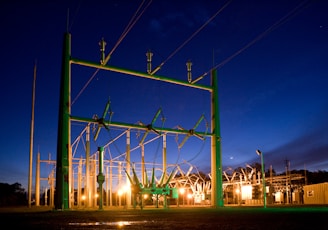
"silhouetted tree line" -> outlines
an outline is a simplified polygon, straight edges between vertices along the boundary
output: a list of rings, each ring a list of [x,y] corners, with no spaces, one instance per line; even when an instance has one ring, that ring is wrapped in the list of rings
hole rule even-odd
[[[21,184],[17,183],[11,184],[5,183],[0,183],[0,205],[1,207],[8,206],[16,206],[27,205],[27,198],[25,190],[21,186]]]
[[[306,184],[316,184],[326,182],[328,182],[328,171],[323,170],[320,170],[313,172],[306,170],[291,170],[286,172],[276,173],[276,172],[273,168],[271,172],[270,173],[270,169],[267,169],[265,172],[266,179],[268,177],[270,177],[270,175],[275,176],[283,176],[287,174],[285,173],[292,174],[298,174],[304,176],[306,179]],[[257,163],[253,163],[255,164],[249,165],[253,168],[256,168],[257,171],[261,171],[261,164]],[[240,171],[241,166],[238,168],[234,170],[236,171]],[[244,167],[243,169],[244,169],[247,171]]]
[[[304,176],[306,176],[307,182],[307,184],[316,184],[326,182],[328,182],[328,172],[324,170],[322,171],[320,170],[315,172],[311,172],[306,170],[293,170],[289,172],[292,174],[300,174]]]

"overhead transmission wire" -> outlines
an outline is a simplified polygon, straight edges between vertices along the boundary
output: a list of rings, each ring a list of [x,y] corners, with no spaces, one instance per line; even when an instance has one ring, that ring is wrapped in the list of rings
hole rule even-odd
[[[170,59],[180,50],[192,39],[207,25],[220,13],[230,4],[232,0],[229,0],[211,17],[196,31],[184,42],[169,55],[159,66],[154,69],[151,74],[155,74],[166,62]]]
[[[230,4],[232,0],[229,0],[211,17],[197,30],[184,42],[169,55],[159,66],[155,68],[155,70],[150,74],[154,74],[155,73],[169,60],[180,50],[191,40],[206,26],[220,13]],[[202,148],[201,146],[201,150],[194,156],[196,157],[191,158],[191,160],[195,159],[200,153],[202,150],[204,146],[204,143]],[[179,149],[179,153],[175,164],[177,164],[178,161],[180,157],[180,151]]]
[[[255,38],[255,39],[248,43],[246,46],[239,50],[234,54],[229,57],[219,64],[213,67],[212,69],[215,69],[220,68],[242,52],[254,44],[268,34],[279,27],[280,26],[285,23],[293,17],[295,16],[303,10],[307,1],[304,1],[287,14],[266,30]],[[188,160],[186,161],[189,162],[190,162],[194,160],[200,153],[204,147],[205,140],[202,147],[200,151],[194,156]],[[209,71],[202,75],[203,77],[209,73]]]
[[[78,14],[81,4],[81,1],[80,1],[73,17],[70,23],[69,22],[67,19],[67,31],[70,31]],[[68,19],[69,17],[69,9],[68,11]]]
[[[143,6],[146,1],[147,0],[143,0],[142,3],[141,3],[126,27],[122,33],[122,34],[111,51],[110,52],[106,57],[102,65],[106,65],[109,60],[111,56],[115,50],[123,40],[128,33],[133,27],[143,14],[147,8],[148,8],[152,1],[153,0],[148,1],[148,4],[142,9]],[[83,92],[90,83],[94,78],[99,71],[101,69],[97,68],[95,72],[93,74],[80,91],[77,95],[72,102],[72,106],[78,98]],[[143,10],[141,12],[138,16],[138,14],[141,9]]]
[[[229,62],[234,58],[253,45],[267,35],[288,21],[299,13],[306,7],[306,3],[309,1],[307,0],[301,3],[281,18],[275,23],[254,39],[247,44],[242,48],[232,55],[220,63],[214,66],[210,70],[206,72],[201,76],[202,78],[208,74],[211,70],[218,69],[222,67]]]
[[[146,6],[143,9],[142,8],[145,0],[143,0],[139,7],[136,11],[132,18],[130,20],[119,39],[113,48],[107,56],[105,60],[105,64],[107,63],[109,59],[112,54],[122,41],[124,38],[133,27],[143,14],[147,8],[148,8],[152,1],[153,0],[150,0]],[[137,15],[138,13],[141,9],[143,10],[141,12],[139,15]]]

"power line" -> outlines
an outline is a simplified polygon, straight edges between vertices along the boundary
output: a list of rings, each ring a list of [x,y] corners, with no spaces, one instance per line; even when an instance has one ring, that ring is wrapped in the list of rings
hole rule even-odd
[[[113,48],[107,56],[105,60],[105,64],[107,63],[109,59],[112,54],[122,41],[124,38],[133,27],[135,24],[140,18],[145,11],[149,6],[151,4],[152,0],[149,1],[148,3],[139,15],[137,16],[138,13],[141,9],[145,1],[146,0],[143,0],[139,7],[133,16],[130,20],[127,26],[123,32],[121,36]]]
[[[181,49],[194,37],[208,24],[221,12],[229,5],[232,0],[229,0],[210,18],[196,31],[183,43],[168,56],[160,65],[151,72],[151,74],[155,74],[166,62],[170,59]]]
[[[124,30],[122,34],[117,42],[102,64],[102,65],[106,65],[110,58],[110,57],[114,51],[122,41],[124,38],[133,27],[148,7],[151,4],[152,0],[150,0],[146,6],[143,9],[139,15],[137,15],[138,13],[142,8],[146,0],[143,0],[141,4],[139,6],[135,13],[129,22],[127,26]],[[94,78],[96,76],[100,69],[96,69],[96,70],[87,82],[79,92],[72,102],[72,106],[78,98],[83,92],[90,83]]]
[[[71,23],[67,22],[67,31],[71,31],[72,28],[76,17],[77,17],[81,4],[81,0],[78,4],[78,6],[73,17],[71,22],[69,22]],[[69,15],[69,10],[68,13]]]
[[[214,69],[218,69],[222,67],[234,58],[247,49],[253,45],[267,35],[288,21],[293,17],[300,13],[306,6],[306,4],[308,1],[306,0],[301,3],[285,15],[281,18],[275,23],[262,33],[235,53],[220,63],[213,67],[212,68],[211,70],[203,74],[203,76],[207,75],[210,71]]]

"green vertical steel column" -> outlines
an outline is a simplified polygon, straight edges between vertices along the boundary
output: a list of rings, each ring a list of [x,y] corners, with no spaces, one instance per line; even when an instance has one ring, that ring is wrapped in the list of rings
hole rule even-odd
[[[99,185],[99,210],[103,210],[103,184],[105,180],[105,178],[103,172],[103,157],[104,147],[98,147],[99,157],[99,166],[98,170],[99,172],[97,177],[97,181]]]
[[[60,90],[59,112],[58,121],[57,149],[56,176],[55,208],[58,209],[69,209],[69,165],[70,143],[70,113],[71,109],[70,92],[70,72],[71,39],[71,35],[65,32],[63,44],[62,63]]]
[[[212,201],[212,205],[215,207],[223,207],[224,205],[223,197],[222,164],[221,141],[220,127],[219,104],[218,89],[218,85],[217,70],[212,70],[211,74],[212,86],[213,90],[211,95],[212,105],[212,124],[211,122],[212,130],[212,138],[211,159],[212,189],[211,191],[212,193],[211,197]]]

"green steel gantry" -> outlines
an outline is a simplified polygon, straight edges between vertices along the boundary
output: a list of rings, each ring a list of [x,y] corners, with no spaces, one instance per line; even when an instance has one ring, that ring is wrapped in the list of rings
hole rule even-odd
[[[60,94],[58,128],[57,149],[56,172],[56,182],[55,205],[55,209],[68,210],[70,206],[69,198],[70,194],[69,177],[69,164],[71,156],[71,121],[80,121],[94,123],[100,122],[91,118],[73,117],[71,114],[71,65],[75,64],[134,76],[190,87],[208,91],[211,93],[211,133],[197,132],[194,130],[188,130],[161,128],[152,127],[158,131],[170,133],[204,136],[211,136],[211,205],[215,208],[224,206],[223,198],[222,163],[220,124],[219,109],[218,88],[217,69],[211,70],[211,86],[200,85],[190,79],[186,81],[155,75],[148,71],[145,73],[109,66],[102,60],[101,64],[77,59],[71,57],[71,33],[65,33],[63,42],[62,65],[61,73]],[[112,126],[124,128],[131,128],[145,130],[150,129],[147,126],[114,122],[108,122],[102,121],[104,125],[110,127]],[[105,51],[103,46],[102,52]],[[100,153],[103,150],[99,149]],[[99,182],[103,182],[101,179]]]

